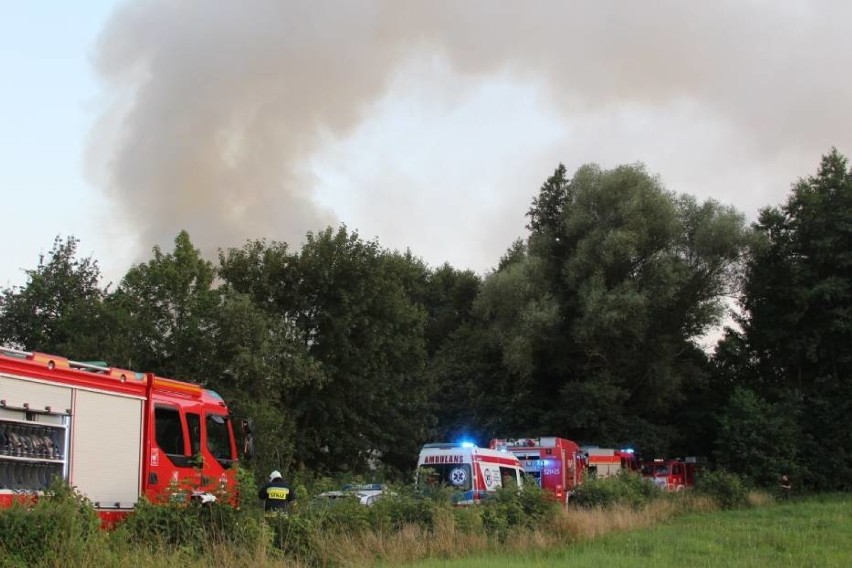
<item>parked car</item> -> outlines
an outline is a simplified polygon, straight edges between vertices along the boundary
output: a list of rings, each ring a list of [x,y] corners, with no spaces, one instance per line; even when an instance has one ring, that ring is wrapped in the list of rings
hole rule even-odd
[[[329,491],[320,494],[315,497],[319,500],[328,501],[334,501],[340,499],[357,499],[360,504],[367,506],[371,506],[377,501],[390,493],[385,485],[381,484],[347,484],[339,490]]]

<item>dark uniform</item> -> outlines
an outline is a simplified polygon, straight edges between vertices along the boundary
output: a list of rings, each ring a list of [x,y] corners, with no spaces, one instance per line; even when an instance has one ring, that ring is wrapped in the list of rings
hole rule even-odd
[[[788,499],[792,489],[792,485],[787,475],[782,475],[779,484],[780,485],[781,495],[784,500]]]
[[[296,499],[295,491],[291,489],[278,471],[271,473],[268,483],[259,490],[258,497],[265,501],[265,511],[278,512],[282,512],[287,510],[292,502]]]

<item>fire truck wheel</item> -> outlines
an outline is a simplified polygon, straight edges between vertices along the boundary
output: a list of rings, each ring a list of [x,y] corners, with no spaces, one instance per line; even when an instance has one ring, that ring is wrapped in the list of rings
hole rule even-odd
[[[677,492],[683,491],[684,489],[684,485],[678,485],[676,489]]]

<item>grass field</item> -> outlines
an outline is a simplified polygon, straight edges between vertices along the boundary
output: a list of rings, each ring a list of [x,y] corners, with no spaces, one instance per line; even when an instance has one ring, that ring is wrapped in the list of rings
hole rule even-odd
[[[720,510],[717,502],[705,495],[689,492],[656,498],[643,503],[619,503],[606,507],[552,509],[533,525],[496,525],[498,530],[486,530],[486,520],[494,523],[501,506],[509,513],[523,510],[510,507],[515,501],[495,501],[477,508],[458,509],[447,506],[412,511],[431,511],[430,523],[407,522],[400,527],[390,524],[373,526],[366,522],[366,513],[382,512],[376,507],[367,510],[356,503],[322,511],[318,518],[296,514],[281,518],[273,528],[260,518],[228,508],[157,507],[145,504],[123,525],[112,532],[100,531],[95,511],[84,506],[69,491],[26,508],[12,508],[0,513],[0,566],[98,566],[108,568],[181,566],[187,568],[244,566],[254,568],[312,568],[322,566],[345,568],[410,566],[414,568],[587,566],[596,568],[641,567],[852,567],[852,493],[820,496],[778,504],[767,493],[753,492],[748,495],[749,508]],[[427,506],[424,500],[388,504],[387,514],[400,511],[403,506]],[[520,498],[520,494],[512,493],[503,497]]]
[[[523,555],[504,556],[492,554],[451,560],[433,560],[412,564],[417,568],[489,567],[497,568],[567,566],[580,567],[633,568],[651,566],[655,568],[678,567],[843,567],[852,566],[852,495],[832,495],[753,509],[684,515],[652,527],[628,532],[614,533],[546,552],[530,552]]]

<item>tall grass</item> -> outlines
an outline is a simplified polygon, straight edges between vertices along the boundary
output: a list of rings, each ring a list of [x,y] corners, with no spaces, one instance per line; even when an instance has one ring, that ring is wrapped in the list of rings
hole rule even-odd
[[[588,501],[565,509],[534,488],[501,491],[478,507],[453,508],[449,493],[439,492],[427,497],[396,487],[395,494],[367,508],[354,501],[321,502],[302,496],[290,515],[264,519],[263,512],[249,502],[239,510],[222,505],[204,506],[184,502],[161,507],[140,502],[135,514],[113,533],[96,530],[97,519],[89,503],[71,491],[63,490],[35,505],[0,512],[0,566],[202,566],[284,567],[399,565],[430,559],[443,562],[492,554],[540,556],[546,551],[611,537],[615,533],[655,528],[677,517],[703,515],[726,506],[713,496],[690,491],[676,494],[648,492],[633,479],[623,479],[624,487],[607,486],[602,493],[633,495],[625,500],[594,504]],[[750,501],[777,510],[769,496],[754,494]]]
[[[850,566],[852,550],[852,494],[815,497],[781,504],[765,501],[766,493],[757,496],[763,507],[722,511],[714,504],[709,512],[701,506],[692,512],[669,517],[669,512],[655,504],[651,507],[663,516],[644,527],[630,522],[635,511],[629,511],[626,518],[611,524],[607,518],[586,534],[594,533],[594,538],[580,539],[571,545],[524,550],[495,550],[456,561],[439,561],[431,559],[414,564],[416,568],[523,568],[551,566],[630,568],[645,566],[663,568],[688,566],[753,568],[806,566],[836,568]],[[594,514],[584,520],[595,524]]]

